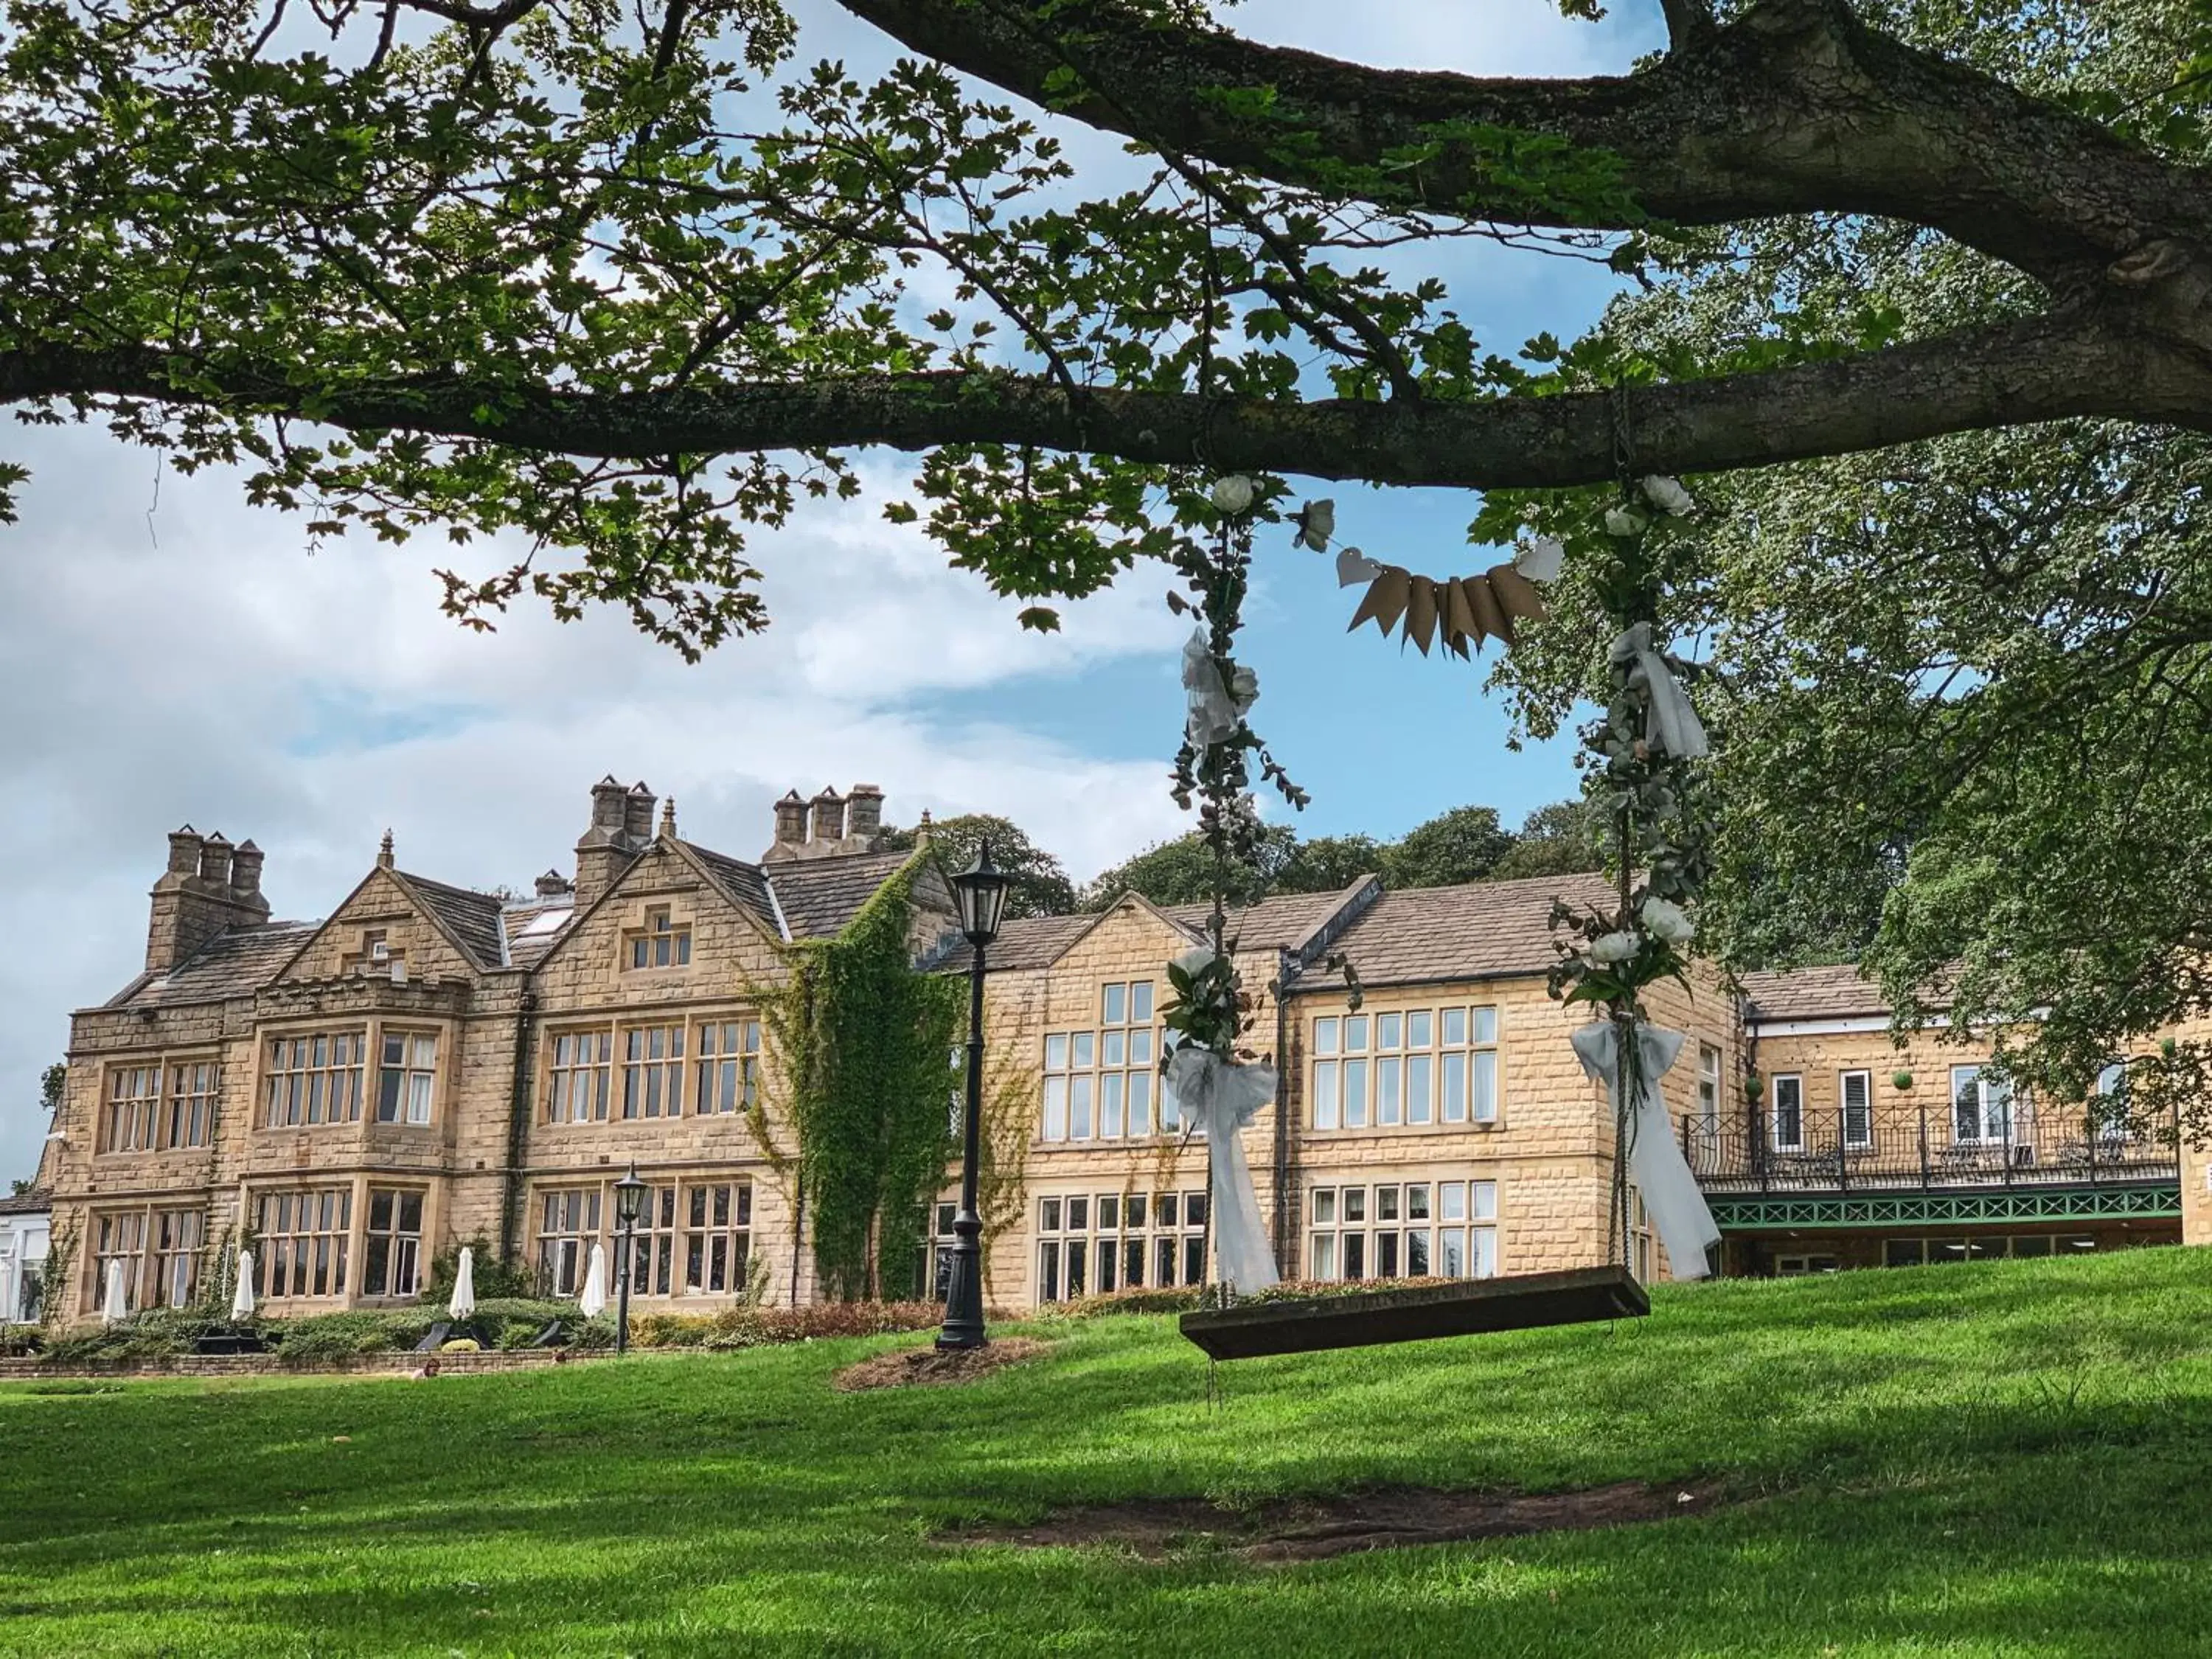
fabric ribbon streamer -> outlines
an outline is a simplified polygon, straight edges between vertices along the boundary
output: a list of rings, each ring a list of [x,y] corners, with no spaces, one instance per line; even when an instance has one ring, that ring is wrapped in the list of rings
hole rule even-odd
[[[1200,626],[1183,648],[1182,680],[1187,694],[1187,738],[1192,747],[1201,750],[1235,734],[1243,715],[1229,690],[1211,652],[1207,630]]]
[[[1673,672],[1666,656],[1653,646],[1650,623],[1640,621],[1618,635],[1610,648],[1611,661],[1617,666],[1630,665],[1626,685],[1647,699],[1650,715],[1646,738],[1653,746],[1680,758],[1698,759],[1709,754],[1708,738],[1690,700]]]
[[[1658,1081],[1674,1064],[1686,1042],[1682,1033],[1634,1023],[1640,1085],[1630,1127],[1629,1169],[1666,1253],[1673,1279],[1694,1279],[1707,1276],[1706,1250],[1722,1237],[1677,1142]],[[1587,1075],[1607,1086],[1618,1123],[1621,1115],[1617,1026],[1610,1020],[1586,1024],[1571,1033],[1571,1044]]]
[[[1242,1130],[1276,1094],[1277,1074],[1273,1066],[1236,1064],[1203,1048],[1187,1046],[1177,1048],[1167,1061],[1166,1079],[1195,1133],[1205,1135],[1211,1151],[1211,1193],[1216,1255],[1220,1279],[1239,1291],[1247,1292],[1279,1282],[1275,1263],[1265,1234],[1250,1170],[1242,1145]]]

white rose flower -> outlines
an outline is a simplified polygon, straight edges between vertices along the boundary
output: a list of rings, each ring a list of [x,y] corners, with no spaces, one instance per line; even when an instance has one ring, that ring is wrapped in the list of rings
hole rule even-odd
[[[1693,935],[1695,925],[1680,907],[1662,898],[1653,896],[1646,899],[1640,908],[1639,916],[1644,927],[1662,941],[1670,945],[1686,944]]]
[[[1212,487],[1210,494],[1212,502],[1217,509],[1232,517],[1241,516],[1249,509],[1255,498],[1255,485],[1250,478],[1238,475],[1229,475],[1218,479]]]
[[[1639,937],[1633,932],[1623,930],[1606,934],[1590,944],[1588,953],[1593,962],[1604,965],[1613,965],[1628,960],[1637,953],[1640,944]]]
[[[1647,500],[1663,512],[1676,516],[1687,516],[1694,512],[1695,501],[1679,480],[1670,476],[1655,476],[1645,477],[1641,482],[1641,489]]]
[[[1201,945],[1188,950],[1174,958],[1174,965],[1189,976],[1195,977],[1216,959],[1214,952],[1208,947]]]
[[[1299,528],[1292,544],[1317,551],[1323,550],[1334,535],[1335,525],[1333,498],[1308,502],[1295,517]]]
[[[1626,508],[1616,507],[1607,510],[1603,521],[1606,532],[1618,538],[1627,538],[1638,535],[1645,528],[1647,521],[1644,517]]]
[[[1512,562],[1513,569],[1533,582],[1547,583],[1558,580],[1562,572],[1565,552],[1564,544],[1555,538],[1544,537],[1537,538],[1518,549]]]
[[[1255,702],[1258,693],[1258,684],[1255,671],[1248,666],[1239,665],[1234,669],[1229,682],[1230,694],[1240,710],[1247,709]]]

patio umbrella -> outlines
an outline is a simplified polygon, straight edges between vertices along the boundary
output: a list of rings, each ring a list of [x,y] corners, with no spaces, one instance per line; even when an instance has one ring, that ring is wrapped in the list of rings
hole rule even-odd
[[[608,1300],[605,1287],[606,1263],[604,1243],[595,1241],[591,1248],[584,1283],[579,1297],[580,1312],[587,1318],[595,1317],[605,1310]]]
[[[253,1285],[254,1263],[251,1251],[241,1249],[237,1255],[237,1275],[230,1310],[233,1320],[246,1320],[252,1316],[255,1305]]]
[[[101,1315],[102,1322],[111,1324],[125,1318],[127,1314],[124,1265],[120,1260],[112,1260],[108,1263]]]
[[[456,1277],[447,1310],[449,1316],[455,1321],[466,1319],[475,1311],[476,1303],[473,1279],[473,1263],[472,1249],[464,1246],[459,1253]]]

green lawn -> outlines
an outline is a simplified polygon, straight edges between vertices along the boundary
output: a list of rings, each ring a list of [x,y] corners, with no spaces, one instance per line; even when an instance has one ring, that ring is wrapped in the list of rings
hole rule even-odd
[[[1117,1319],[1061,1328],[1051,1355],[972,1386],[839,1396],[827,1384],[836,1367],[908,1338],[443,1380],[141,1383],[100,1395],[0,1389],[0,1651],[9,1653],[785,1653],[1881,1655],[2212,1655],[2212,1251],[2158,1249],[2063,1262],[1987,1264],[1661,1291],[1648,1322],[1224,1366],[1227,1405],[1208,1413],[1204,1360],[1163,1320]],[[1215,1549],[1155,1564],[1101,1549],[949,1548],[925,1541],[932,1525],[1139,1494],[1242,1499],[1382,1483],[1529,1489],[1716,1475],[1756,1500],[1692,1520],[1265,1566]]]

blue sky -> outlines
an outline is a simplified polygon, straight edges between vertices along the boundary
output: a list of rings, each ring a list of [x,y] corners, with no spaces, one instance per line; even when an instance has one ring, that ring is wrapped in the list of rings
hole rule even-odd
[[[1016,629],[1014,611],[879,512],[903,479],[896,457],[869,458],[864,501],[819,510],[753,545],[776,625],[689,667],[606,614],[567,627],[524,609],[490,637],[464,633],[436,612],[443,547],[337,543],[308,555],[300,520],[249,508],[224,475],[155,477],[155,458],[92,430],[12,429],[5,454],[35,469],[0,562],[0,692],[19,715],[0,728],[0,927],[20,945],[0,961],[0,1177],[30,1173],[46,1126],[35,1108],[38,1073],[65,1048],[69,1010],[100,1002],[127,981],[143,960],[147,889],[163,866],[166,832],[183,822],[260,843],[279,915],[319,916],[359,879],[390,827],[404,867],[466,885],[526,887],[539,870],[568,867],[593,781],[610,772],[676,796],[684,834],[746,857],[767,844],[774,797],[866,781],[884,787],[891,818],[981,809],[1013,816],[1083,877],[1184,827],[1164,787],[1181,719],[1176,653],[1185,629],[1164,611],[1158,576],[1066,609],[1065,633],[1044,638]],[[1303,830],[1392,836],[1454,805],[1492,804],[1510,821],[1574,787],[1565,744],[1505,750],[1506,715],[1481,690],[1485,672],[1345,633],[1352,599],[1284,532],[1261,544],[1246,645],[1263,684],[1255,721],[1315,800]],[[1254,0],[1226,15],[1243,33],[1387,64],[1505,75],[1616,72],[1657,41],[1656,0],[1631,0],[1598,26],[1564,21],[1550,0],[1392,0],[1389,6]],[[1486,248],[1449,256],[1455,303],[1487,346],[1510,350],[1539,331],[1569,336],[1597,316],[1611,279],[1579,264]],[[1463,551],[1468,496],[1333,487],[1344,538],[1393,560],[1444,574],[1486,556]],[[804,52],[848,57],[857,71],[890,56],[884,43],[816,0],[802,0]]]

